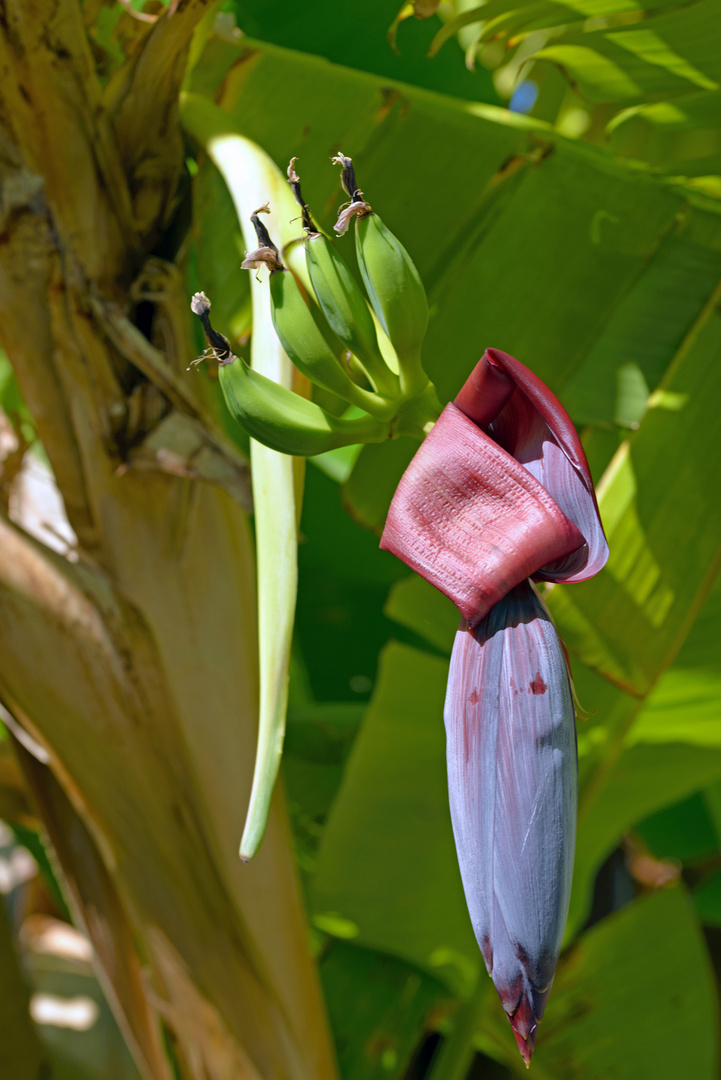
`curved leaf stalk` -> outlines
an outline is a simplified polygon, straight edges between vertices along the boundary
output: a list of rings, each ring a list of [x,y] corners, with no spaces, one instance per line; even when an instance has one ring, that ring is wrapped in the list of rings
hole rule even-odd
[[[272,794],[279,770],[285,731],[290,653],[297,591],[297,516],[293,458],[251,439],[251,459],[257,557],[260,700],[258,746],[250,801],[240,848],[240,857],[246,862],[256,854],[266,829]],[[295,216],[295,205],[286,180],[269,157],[254,143],[240,135],[221,109],[196,95],[184,94],[181,99],[181,119],[190,133],[202,143],[226,181],[235,206],[248,250],[257,245],[250,217],[258,207],[268,202],[277,213],[277,228],[285,243],[292,238],[292,227],[284,224]],[[290,391],[293,383],[293,367],[281,346],[273,326],[267,282],[251,275],[253,326],[251,358],[252,368]]]

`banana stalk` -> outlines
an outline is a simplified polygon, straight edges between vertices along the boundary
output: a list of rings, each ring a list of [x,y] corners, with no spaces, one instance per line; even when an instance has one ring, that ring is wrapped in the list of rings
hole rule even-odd
[[[416,267],[405,248],[383,223],[364,197],[358,186],[351,158],[340,153],[331,160],[342,167],[341,182],[351,201],[340,212],[334,229],[340,236],[346,232],[352,218],[356,218],[356,253],[359,267],[371,307],[392,344],[399,361],[401,393],[409,397],[421,392],[428,382],[421,365],[421,347],[428,323],[428,306],[425,291]]]
[[[356,251],[361,275],[372,306],[399,358],[402,388],[408,393],[426,381],[421,365],[421,347],[428,323],[428,306],[425,291],[417,270],[406,250],[374,212],[357,217],[356,223]]]
[[[355,385],[343,369],[328,345],[302,296],[298,285],[292,273],[284,269],[271,271],[270,278],[271,308],[274,327],[284,349],[297,368],[317,385],[334,393],[349,403],[355,405],[369,413],[388,418],[393,413],[393,407],[386,398],[366,391]],[[331,329],[337,333],[336,327],[331,322]]]
[[[305,248],[307,269],[319,304],[331,328],[349,351],[359,359],[369,378],[379,393],[397,396],[399,392],[398,378],[387,365],[380,351],[372,317],[363,294],[342,258],[324,234],[316,233],[307,238]]]

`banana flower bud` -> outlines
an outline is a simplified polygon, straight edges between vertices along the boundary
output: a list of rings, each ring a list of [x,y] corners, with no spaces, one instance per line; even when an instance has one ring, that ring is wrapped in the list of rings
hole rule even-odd
[[[471,920],[485,962],[509,1018],[521,1054],[528,1066],[558,959],[570,897],[576,819],[577,767],[573,698],[564,647],[530,579],[579,582],[600,571],[608,554],[587,462],[575,428],[557,398],[529,369],[500,350],[488,349],[454,402],[446,407],[401,480],[388,515],[380,546],[393,552],[453,600],[464,616],[453,647],[445,709],[450,808],[459,863]]]

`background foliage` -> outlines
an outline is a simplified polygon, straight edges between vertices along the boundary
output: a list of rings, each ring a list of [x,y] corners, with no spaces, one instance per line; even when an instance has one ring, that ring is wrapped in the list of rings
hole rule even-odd
[[[612,552],[607,568],[591,583],[548,589],[547,599],[572,658],[576,691],[590,717],[579,725],[580,803],[577,857],[567,942],[532,1066],[539,1079],[715,1077],[718,1072],[718,972],[721,965],[721,626],[718,402],[721,398],[721,124],[721,14],[714,0],[544,0],[445,5],[428,19],[400,21],[394,52],[385,36],[398,11],[383,0],[358,6],[322,0],[305,11],[285,0],[238,0],[199,8],[185,89],[215,99],[238,131],[261,146],[281,168],[298,154],[305,195],[327,229],[342,198],[328,157],[340,149],[353,156],[364,192],[413,255],[432,303],[424,362],[444,401],[454,394],[486,346],[502,347],[532,367],[560,396],[583,435]],[[456,615],[450,603],[376,546],[386,507],[415,445],[401,440],[310,461],[300,522],[299,583],[283,779],[310,928],[340,1074],[345,1080],[498,1078],[521,1073],[521,1062],[473,940],[455,860],[445,791],[442,701]],[[207,710],[208,741],[166,718],[163,738],[193,764],[168,767],[168,792],[180,789],[202,823],[194,840],[173,832],[178,866],[159,867],[139,824],[165,796],[149,775],[132,790],[134,852],[103,801],[109,761],[91,754],[95,787],[68,784],[72,738],[100,739],[98,725],[63,729],[54,715],[64,675],[60,661],[41,674],[49,692],[27,700],[7,672],[0,679],[11,734],[0,745],[0,813],[10,826],[3,852],[8,920],[0,931],[3,1053],[15,1077],[144,1077],[313,1076],[310,1051],[263,1059],[270,1026],[253,1035],[229,1020],[228,1002],[238,990],[230,976],[218,1003],[214,965],[177,941],[223,918],[215,947],[244,927],[237,957],[264,955],[284,918],[294,925],[293,956],[306,948],[296,910],[235,918],[249,885],[230,860],[242,823],[254,724],[253,693]],[[238,459],[248,448],[223,414],[212,373],[182,370],[194,347],[182,297],[201,287],[211,296],[216,323],[243,352],[252,326],[239,223],[224,181],[194,137],[185,135],[182,212],[142,241],[143,252],[179,270],[177,315],[187,344],[175,352],[128,299],[131,275],[98,285],[175,365],[177,390],[196,401],[237,479],[184,475],[177,490],[211,490],[215,526],[199,533],[198,555],[179,585],[188,612],[217,571],[213,602],[223,615],[214,642],[212,679],[224,681],[240,652],[247,672],[255,663],[250,551],[227,538],[247,528],[238,506]],[[135,1030],[133,1062],[92,975],[86,939],[69,951],[42,945],[51,915],[54,927],[103,898],[107,921],[157,981],[161,955],[147,931],[189,889],[194,898],[173,937],[201,1000],[211,1001],[254,1066],[218,1053],[207,1013],[184,1042],[178,993],[164,1012],[101,954],[102,981],[121,1030]],[[31,396],[17,336],[0,337],[18,374],[3,360],[5,526],[15,535],[30,529],[18,506],[23,476],[51,461],[67,506],[70,498]],[[194,5],[179,3],[153,21],[138,21],[118,2],[62,5],[82,12],[104,107],[163,26],[180,26]],[[108,581],[147,615],[154,638],[186,666],[193,638],[172,637],[144,600],[151,583],[95,553]],[[147,554],[160,527],[151,510],[158,477],[131,465],[138,512],[121,539]],[[53,995],[97,1002],[85,1031],[44,1023],[37,1001]],[[300,1021],[298,997],[288,991],[284,1007],[299,1040],[325,1044],[323,1020]],[[138,1023],[156,1025],[163,1020],[165,1049],[138,1051]],[[21,724],[46,746],[44,765],[23,748]],[[257,906],[287,876],[255,878]],[[138,999],[151,1017],[128,1025],[128,1001]],[[243,613],[238,623],[225,608],[230,583]],[[4,605],[4,632],[17,634],[15,607]],[[277,950],[274,980],[282,986],[288,953]],[[160,419],[146,416],[143,447],[157,434]],[[157,573],[181,571],[160,551]],[[148,899],[137,884],[143,870],[155,885]],[[25,984],[32,985],[34,1022],[28,1021]],[[262,1017],[274,994],[253,998]],[[132,5],[153,18],[161,4]],[[189,1047],[208,1043],[198,1066]],[[301,960],[292,978],[312,981]],[[48,859],[42,817],[55,844]],[[160,982],[178,976],[167,962]]]

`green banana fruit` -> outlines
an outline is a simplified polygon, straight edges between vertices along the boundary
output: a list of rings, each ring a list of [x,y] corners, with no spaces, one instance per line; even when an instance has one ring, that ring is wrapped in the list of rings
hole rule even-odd
[[[316,404],[283,387],[250,368],[239,356],[220,364],[219,380],[227,406],[251,437],[277,451],[298,456],[312,456],[343,446],[369,442],[380,442],[389,437],[389,425],[373,418],[367,414],[353,419],[333,416]]]
[[[270,274],[271,313],[274,327],[284,349],[297,368],[317,385],[336,394],[346,401],[376,415],[387,416],[389,411],[388,403],[385,399],[358,387],[345,372],[325,339],[303,297],[291,271],[278,269]]]
[[[313,232],[308,235],[305,244],[306,266],[320,307],[334,333],[352,354],[359,359],[369,378],[380,392],[392,397],[398,395],[398,379],[385,362],[380,351],[373,321],[363,293],[340,255],[329,240],[321,233]]]
[[[428,321],[428,306],[425,291],[417,270],[405,248],[373,211],[356,216],[356,248],[359,267],[372,307],[395,349],[401,368],[401,383],[408,381],[415,385],[421,381],[420,352]]]

